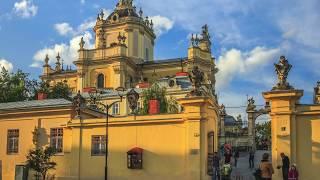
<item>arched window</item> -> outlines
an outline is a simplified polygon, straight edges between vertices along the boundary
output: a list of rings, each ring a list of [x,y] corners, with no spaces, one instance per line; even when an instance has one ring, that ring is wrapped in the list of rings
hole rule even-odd
[[[103,74],[99,74],[97,78],[97,88],[104,88],[104,75]]]

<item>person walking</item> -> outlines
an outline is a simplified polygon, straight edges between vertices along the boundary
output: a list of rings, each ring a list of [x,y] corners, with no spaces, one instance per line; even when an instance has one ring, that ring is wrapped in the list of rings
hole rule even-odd
[[[296,167],[296,164],[292,164],[289,170],[288,176],[288,180],[298,180],[299,174]]]
[[[254,151],[252,150],[250,150],[249,155],[249,167],[250,169],[254,168]]]
[[[237,167],[237,164],[239,156],[239,151],[236,149],[234,153],[234,155],[235,167]]]
[[[213,174],[212,179],[215,180],[220,180],[220,159],[217,152],[214,152],[213,163]]]
[[[262,157],[261,164],[260,162],[259,168],[261,172],[261,179],[264,180],[272,180],[272,175],[274,172],[274,170],[271,162],[269,162],[269,155],[268,153],[264,153]]]
[[[277,167],[278,169],[282,168],[282,170],[283,180],[288,180],[288,176],[290,164],[290,160],[289,160],[288,156],[287,156],[282,152],[280,155],[282,159],[282,165]]]
[[[232,154],[230,149],[226,149],[224,156],[225,158],[225,164],[230,164],[231,162],[231,160]]]

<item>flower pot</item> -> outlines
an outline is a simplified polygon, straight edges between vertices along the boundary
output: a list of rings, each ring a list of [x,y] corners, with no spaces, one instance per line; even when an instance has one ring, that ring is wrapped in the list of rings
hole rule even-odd
[[[94,87],[85,87],[84,89],[83,87],[83,92],[88,92],[95,91],[97,89]]]
[[[40,100],[48,99],[47,98],[47,94],[45,93],[38,93],[37,95],[37,99]]]
[[[160,112],[160,101],[156,99],[152,99],[150,100],[149,101],[149,108],[148,110],[149,114],[153,115],[154,114],[159,114]]]
[[[188,72],[178,72],[177,71],[176,76],[188,76]]]
[[[142,82],[144,83],[138,83],[136,86],[136,88],[149,88],[150,86],[150,84],[146,82]]]

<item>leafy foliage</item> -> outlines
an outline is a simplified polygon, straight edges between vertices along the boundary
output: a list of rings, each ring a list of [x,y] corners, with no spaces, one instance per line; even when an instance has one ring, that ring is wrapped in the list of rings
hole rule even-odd
[[[150,88],[143,90],[142,94],[143,98],[143,106],[141,114],[146,114],[148,113],[149,105],[149,100],[155,99],[160,101],[160,113],[165,113],[167,112],[167,108],[168,104],[166,96],[166,88],[158,86],[160,85],[156,83],[154,83]]]
[[[55,153],[55,149],[51,147],[44,147],[46,148],[40,147],[38,145],[38,135],[39,137],[38,131],[39,133],[38,128],[35,128],[34,132],[33,130],[33,142],[36,147],[35,148],[30,150],[27,155],[26,158],[27,158],[26,165],[29,168],[33,170],[37,173],[36,175],[40,174],[42,178],[42,180],[45,180],[47,175],[48,171],[55,168],[57,164],[51,160],[52,157]]]
[[[0,74],[0,103],[9,102],[21,101],[30,100],[35,98],[35,92],[34,94],[37,84],[36,80],[31,80],[28,78],[29,74],[25,73],[20,70],[19,70],[15,73],[10,73],[3,67]]]
[[[71,90],[68,85],[68,84],[63,82],[59,82],[53,86],[50,91],[48,96],[50,99],[61,98],[69,99],[70,98],[69,96],[71,92]]]
[[[262,124],[257,124],[256,127],[256,142],[259,143],[267,141],[270,141],[271,137],[271,121],[267,121],[269,122],[266,122]]]

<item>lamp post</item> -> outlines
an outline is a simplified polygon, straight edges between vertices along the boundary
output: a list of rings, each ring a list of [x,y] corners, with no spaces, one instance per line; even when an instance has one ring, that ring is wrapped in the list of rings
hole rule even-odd
[[[109,136],[109,111],[111,107],[117,103],[121,102],[124,94],[119,93],[121,92],[123,93],[125,90],[125,88],[121,87],[117,87],[116,90],[120,99],[121,100],[113,102],[110,104],[104,104],[98,101],[97,97],[101,97],[98,94],[97,90],[91,91],[89,93],[91,101],[90,106],[92,108],[94,108],[99,111],[98,106],[102,106],[105,112],[106,121],[106,125],[105,127],[106,131],[105,146],[105,180],[108,180],[108,156],[109,148],[108,150]],[[127,93],[127,94],[129,105],[129,106],[132,110],[136,109],[137,105],[137,100],[138,102],[139,97],[138,93],[133,89]]]

